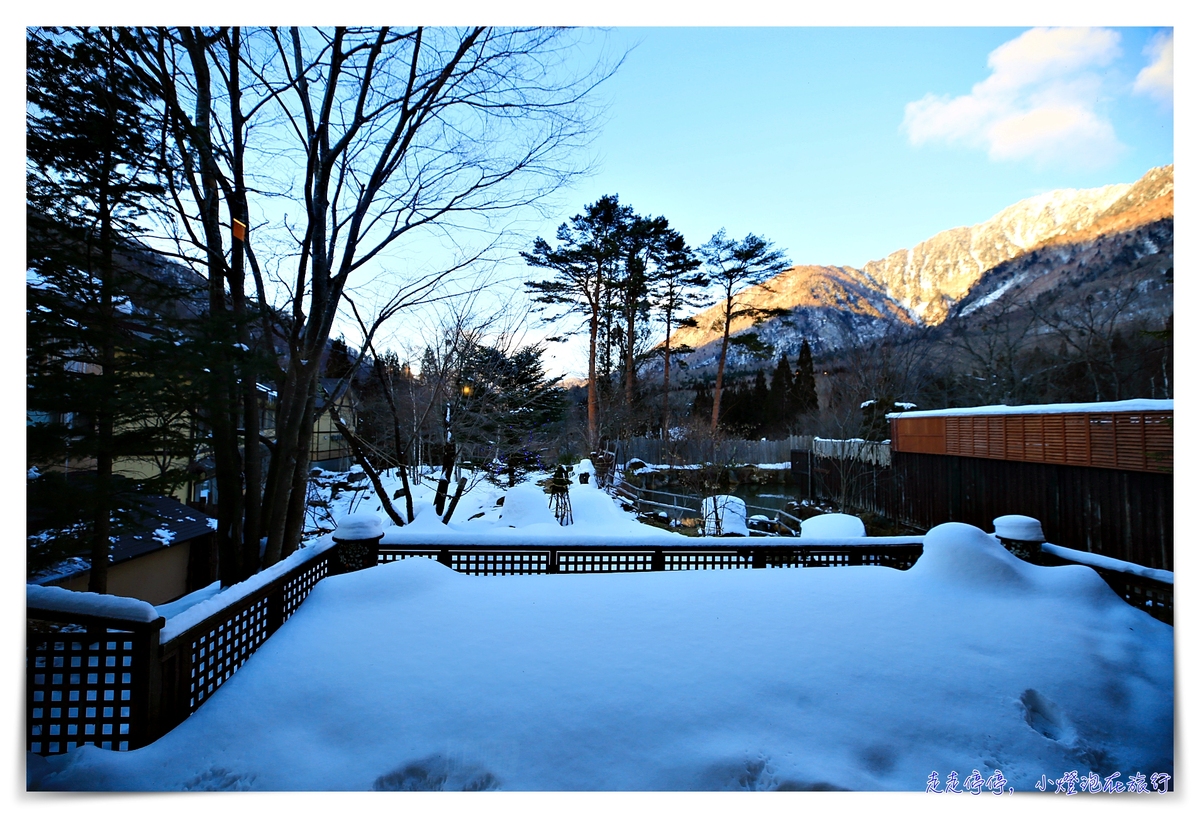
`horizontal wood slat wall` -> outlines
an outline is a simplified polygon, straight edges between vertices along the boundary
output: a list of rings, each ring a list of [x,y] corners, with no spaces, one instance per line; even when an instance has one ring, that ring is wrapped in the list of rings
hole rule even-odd
[[[907,418],[903,416],[891,419],[893,452],[947,455],[1022,462],[1046,463],[1169,474],[1173,472],[1173,412],[1119,412],[1112,413],[1009,414],[1001,415],[960,415]]]

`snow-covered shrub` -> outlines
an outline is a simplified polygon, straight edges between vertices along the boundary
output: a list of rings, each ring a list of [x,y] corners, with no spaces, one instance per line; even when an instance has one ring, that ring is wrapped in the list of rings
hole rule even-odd
[[[748,536],[746,503],[742,499],[732,495],[716,495],[702,499],[703,534],[707,536],[727,536],[731,535]]]

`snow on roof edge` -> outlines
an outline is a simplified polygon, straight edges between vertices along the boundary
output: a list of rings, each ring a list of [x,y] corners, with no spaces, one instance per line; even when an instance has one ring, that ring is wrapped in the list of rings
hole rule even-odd
[[[968,415],[1035,414],[1093,413],[1162,411],[1173,412],[1173,400],[1147,399],[1132,399],[1121,401],[1081,403],[1039,404],[1016,406],[999,405],[911,411],[887,414],[888,419],[899,418]]]

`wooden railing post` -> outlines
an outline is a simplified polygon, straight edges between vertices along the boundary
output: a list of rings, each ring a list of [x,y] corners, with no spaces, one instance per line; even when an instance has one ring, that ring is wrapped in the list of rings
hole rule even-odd
[[[132,750],[147,745],[160,735],[162,719],[162,680],[160,652],[160,632],[166,621],[161,615],[144,630],[134,631],[140,647],[135,648],[131,678],[132,682],[130,732],[128,747]],[[142,714],[139,718],[133,714],[140,708]]]
[[[267,598],[267,608],[266,627],[268,635],[274,633],[283,624],[285,603],[284,588],[284,581],[279,580]]]
[[[662,548],[656,548],[653,553],[651,559],[651,571],[666,571],[666,566],[665,554]]]

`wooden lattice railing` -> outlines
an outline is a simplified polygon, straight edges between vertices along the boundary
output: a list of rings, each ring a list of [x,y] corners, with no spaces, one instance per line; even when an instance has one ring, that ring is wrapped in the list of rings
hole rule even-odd
[[[292,615],[320,579],[343,570],[335,545],[160,644],[163,618],[148,623],[28,608],[27,613],[27,750],[43,755],[63,753],[87,743],[114,750],[133,750],[157,739],[197,710]],[[906,571],[922,553],[922,537],[862,538],[858,543],[824,543],[788,538],[724,541],[709,537],[683,544],[614,547],[521,545],[494,547],[429,544],[380,545],[377,564],[412,558],[430,558],[470,576],[856,566],[884,566]],[[1096,569],[1123,598],[1157,618],[1172,621],[1173,587],[1134,576]]]
[[[194,713],[294,612],[318,581],[336,568],[336,546],[317,555],[160,644],[164,618],[148,623],[31,608],[27,610],[27,750],[43,755],[64,753],[84,743],[115,750],[135,749],[151,742]]]
[[[501,546],[467,546],[430,544],[380,545],[379,560],[383,563],[410,558],[430,558],[463,573],[474,575],[507,575],[561,573],[597,573],[758,568],[817,567],[876,565],[905,570],[915,563],[922,550],[922,537],[863,538],[856,544],[820,543],[790,538],[742,540],[737,544],[713,544],[710,537],[705,545],[601,546],[550,546],[531,544],[517,544]]]

